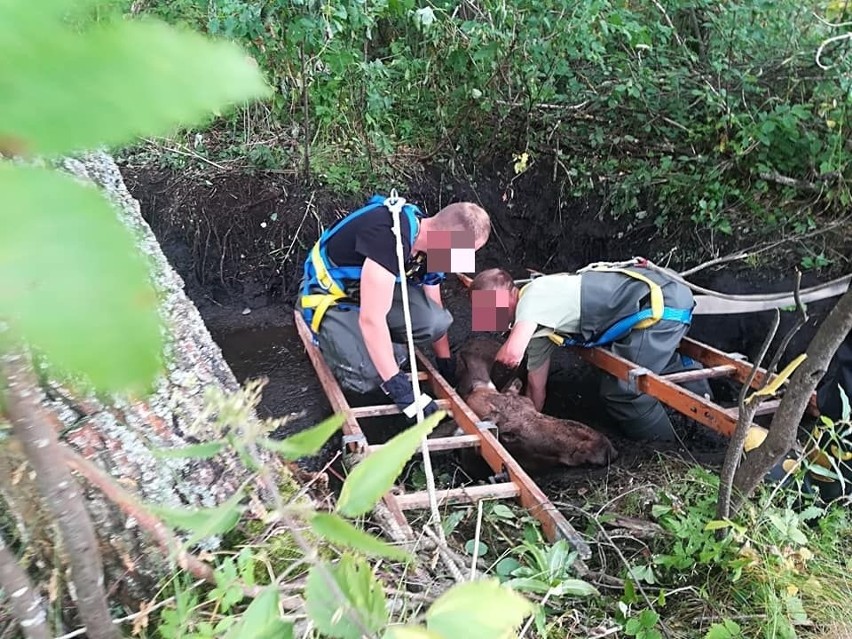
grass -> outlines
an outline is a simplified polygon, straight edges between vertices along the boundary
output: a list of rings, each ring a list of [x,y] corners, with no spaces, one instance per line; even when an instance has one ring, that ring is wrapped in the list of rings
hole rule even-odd
[[[552,597],[544,603],[544,612],[526,635],[543,639],[593,636],[619,625],[622,635],[649,639],[662,635],[661,621],[673,638],[776,637],[844,637],[852,633],[847,607],[852,593],[852,531],[849,511],[841,505],[824,508],[806,503],[796,511],[791,507],[801,496],[790,490],[762,492],[720,538],[706,525],[714,519],[718,478],[713,470],[658,454],[658,464],[647,464],[646,477],[618,474],[614,480],[585,492],[582,503],[560,504],[567,513],[586,513],[571,517],[573,525],[587,534],[594,553],[588,567],[627,580],[624,591],[597,584],[598,595]],[[491,573],[505,580],[532,573],[550,576],[552,585],[577,579],[569,564],[554,577],[542,564],[541,556],[553,557],[555,546],[545,543],[537,523],[507,502],[486,503],[480,540],[488,549],[483,559]],[[445,517],[456,511],[452,542],[463,549],[474,536],[476,508],[448,509]],[[647,537],[609,525],[610,517],[596,514],[607,503],[607,513],[642,519],[660,526],[659,534]],[[523,583],[526,595],[541,602],[544,594]],[[541,548],[538,560],[528,550],[532,546]]]

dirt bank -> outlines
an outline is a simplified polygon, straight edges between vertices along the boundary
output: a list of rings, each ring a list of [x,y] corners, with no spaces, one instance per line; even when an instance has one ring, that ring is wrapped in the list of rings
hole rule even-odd
[[[290,416],[284,431],[298,430],[327,416],[330,408],[315,382],[314,374],[292,325],[292,301],[296,293],[304,256],[323,227],[363,202],[366,195],[346,196],[318,188],[308,188],[278,174],[251,174],[189,169],[180,172],[124,164],[124,178],[176,270],[184,277],[187,289],[240,381],[262,375],[268,379],[261,408],[269,416]],[[610,219],[594,200],[569,200],[544,169],[513,178],[504,171],[467,180],[448,180],[438,171],[427,172],[400,193],[431,214],[450,201],[471,200],[480,203],[493,216],[493,238],[477,257],[477,269],[500,265],[522,274],[524,267],[552,271],[576,268],[595,260],[622,259],[638,254],[680,270],[748,243],[742,238],[703,237],[692,228],[659,229],[649,220]],[[598,373],[566,353],[561,353],[551,377],[546,412],[581,419],[604,428],[596,398]],[[720,269],[707,269],[691,279],[697,283],[723,292],[744,293],[790,290],[796,254],[781,248],[770,259],[772,266],[731,263]],[[771,312],[750,315],[696,317],[691,335],[721,349],[753,357],[768,329]],[[446,289],[447,304],[456,318],[449,334],[454,345],[469,335],[469,310],[459,284],[452,280]],[[707,461],[717,461],[723,442],[704,429],[688,428],[682,431],[691,455],[705,455]],[[811,319],[787,352],[794,355],[802,351],[834,299],[809,306]],[[638,464],[652,453],[629,445],[621,464]],[[806,273],[803,287],[831,277],[834,273]],[[782,328],[793,321],[792,313],[784,312]]]

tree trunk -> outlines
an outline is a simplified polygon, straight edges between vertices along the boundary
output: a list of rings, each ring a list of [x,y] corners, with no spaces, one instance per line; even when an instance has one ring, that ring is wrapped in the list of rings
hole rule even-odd
[[[807,349],[807,357],[794,373],[780,405],[774,415],[766,438],[762,444],[752,452],[736,472],[734,483],[738,493],[733,511],[737,511],[744,500],[749,498],[768,472],[794,446],[797,429],[813,391],[826,372],[832,357],[852,328],[852,289],[849,289],[839,301],[821,325]]]
[[[218,437],[214,414],[205,404],[205,392],[213,388],[229,395],[241,389],[195,307],[183,291],[183,281],[170,266],[140,211],[139,203],[131,197],[112,158],[101,152],[80,158],[62,160],[59,167],[104,190],[114,204],[118,214],[137,239],[137,245],[152,263],[152,275],[160,300],[160,312],[168,331],[165,357],[167,367],[156,386],[155,392],[143,401],[131,402],[115,397],[82,396],[50,379],[41,379],[32,390],[58,438],[144,502],[165,506],[216,506],[232,495],[249,474],[234,456],[223,454],[210,460],[158,458],[152,454],[152,449],[180,447]],[[94,526],[104,565],[104,587],[113,601],[130,605],[151,596],[150,588],[170,570],[166,558],[150,536],[83,478],[75,476]],[[38,583],[62,555],[56,547],[55,533],[45,527],[44,508],[35,508],[39,492],[25,463],[20,441],[0,431],[0,498],[0,516],[8,535],[17,532],[17,539],[7,541],[17,547],[26,545],[49,569],[36,575],[33,560],[27,568]],[[280,481],[290,480],[289,470],[276,457],[266,454],[263,458]],[[206,539],[207,549],[217,548],[220,539]]]

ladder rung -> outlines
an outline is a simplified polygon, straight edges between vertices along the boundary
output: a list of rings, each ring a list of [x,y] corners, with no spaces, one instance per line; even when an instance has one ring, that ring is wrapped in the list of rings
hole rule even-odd
[[[773,399],[761,403],[756,411],[755,415],[763,415],[775,412],[781,403],[781,399]],[[724,411],[736,419],[739,415],[739,407],[732,407]]]
[[[435,491],[438,504],[453,503],[474,503],[482,499],[507,499],[517,497],[520,493],[518,488],[512,481],[498,484],[439,490]],[[395,496],[396,502],[402,510],[429,508],[430,503],[428,490]]]
[[[354,418],[359,419],[369,417],[387,416],[396,415],[401,413],[400,409],[394,404],[388,404],[384,405],[379,405],[351,408],[350,412]],[[449,410],[451,407],[449,400],[441,399],[437,399],[436,403],[440,409]]]
[[[732,365],[721,365],[692,371],[685,371],[661,376],[663,379],[675,383],[689,382],[706,379],[729,376],[736,372],[736,367]]]
[[[463,448],[470,448],[477,447],[481,441],[479,435],[458,435],[460,436],[427,438],[428,448],[430,452],[435,452],[451,450]],[[370,453],[374,452],[382,448],[383,444],[371,445],[367,448]]]

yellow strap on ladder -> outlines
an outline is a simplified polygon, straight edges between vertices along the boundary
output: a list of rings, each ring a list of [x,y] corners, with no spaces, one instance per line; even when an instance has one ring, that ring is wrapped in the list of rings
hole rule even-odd
[[[746,402],[751,401],[754,397],[761,396],[769,396],[774,395],[781,386],[792,374],[801,363],[807,356],[804,352],[788,364],[776,377],[772,382],[762,389],[755,392],[746,399]]]

